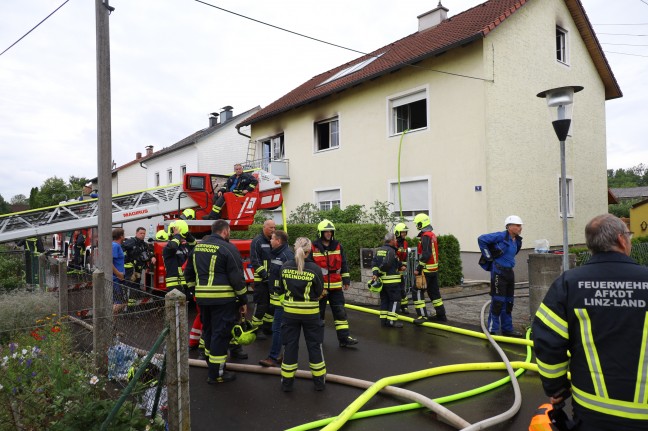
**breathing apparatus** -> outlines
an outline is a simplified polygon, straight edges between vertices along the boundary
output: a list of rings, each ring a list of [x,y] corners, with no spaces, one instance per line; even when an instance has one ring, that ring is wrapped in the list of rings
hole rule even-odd
[[[234,326],[231,332],[233,338],[236,343],[240,345],[248,345],[252,343],[256,340],[256,335],[254,332],[259,328],[254,326],[251,322],[246,319],[242,319],[240,323]]]

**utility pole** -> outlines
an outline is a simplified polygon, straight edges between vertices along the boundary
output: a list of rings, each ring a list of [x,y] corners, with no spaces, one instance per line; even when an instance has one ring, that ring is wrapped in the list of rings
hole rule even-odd
[[[111,159],[111,103],[109,25],[109,14],[115,9],[108,5],[108,0],[95,0],[96,30],[97,95],[97,156],[98,178],[98,240],[99,258],[98,267],[107,280],[112,280],[112,207],[111,200],[112,194]],[[106,294],[112,296],[112,283],[104,283]]]

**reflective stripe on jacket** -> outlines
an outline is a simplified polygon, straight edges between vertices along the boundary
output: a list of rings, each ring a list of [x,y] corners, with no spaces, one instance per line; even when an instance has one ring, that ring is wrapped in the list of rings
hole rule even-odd
[[[438,271],[438,244],[436,235],[433,232],[428,226],[423,229],[418,235],[422,238],[417,247],[420,260],[418,266],[420,272],[421,268],[423,272],[434,272]]]
[[[341,245],[338,241],[332,239],[327,247],[321,242],[321,238],[312,242],[312,259],[321,269],[324,279],[324,288],[331,290],[342,289],[343,284],[346,285],[350,283],[350,276],[345,255]]]
[[[546,394],[551,396],[571,387],[574,399],[574,412],[588,423],[596,423],[603,429],[616,429],[631,430],[648,429],[648,268],[642,267],[621,252],[595,253],[586,265],[564,272],[551,286],[537,312],[533,324],[534,346],[538,367]],[[571,381],[566,377],[569,371],[571,375]]]

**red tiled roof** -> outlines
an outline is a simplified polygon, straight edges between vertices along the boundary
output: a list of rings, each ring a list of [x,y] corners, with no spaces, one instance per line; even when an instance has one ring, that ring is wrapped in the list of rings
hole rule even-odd
[[[252,124],[352,87],[413,64],[484,37],[530,0],[490,0],[447,19],[435,27],[417,32],[363,56],[314,77],[238,124],[239,127]],[[622,96],[619,88],[579,0],[565,0],[574,18],[601,75],[605,84],[607,99]],[[380,57],[358,71],[321,85],[325,81],[339,72],[353,65],[380,55]]]

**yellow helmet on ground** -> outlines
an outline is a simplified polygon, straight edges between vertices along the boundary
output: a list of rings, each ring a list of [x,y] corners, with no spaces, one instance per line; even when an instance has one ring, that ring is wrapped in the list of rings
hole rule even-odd
[[[383,285],[382,280],[378,277],[375,281],[370,279],[367,284],[368,289],[372,292],[376,293],[380,293],[382,291]]]
[[[189,207],[182,212],[181,219],[188,220],[194,220],[195,218],[195,211]]]
[[[408,230],[408,229],[405,223],[398,223],[394,228],[394,233],[397,237],[400,236],[401,232],[407,232]]]
[[[243,320],[242,322],[234,326],[231,332],[233,338],[236,343],[240,345],[248,345],[252,343],[256,340],[256,334],[254,333],[258,328],[253,325],[252,323],[247,320]]]
[[[327,219],[324,219],[319,223],[317,227],[318,231],[318,236],[322,238],[323,232],[328,231],[335,232],[335,227],[333,223]]]
[[[420,213],[415,216],[414,221],[415,224],[417,229],[420,230],[427,226],[430,226],[430,219],[428,215],[423,213]]]
[[[155,238],[159,241],[168,241],[168,237],[169,239],[167,232],[164,230],[159,230],[156,234]]]

